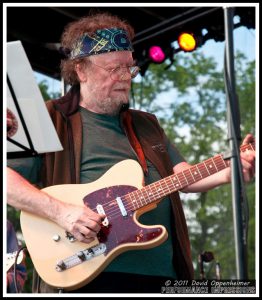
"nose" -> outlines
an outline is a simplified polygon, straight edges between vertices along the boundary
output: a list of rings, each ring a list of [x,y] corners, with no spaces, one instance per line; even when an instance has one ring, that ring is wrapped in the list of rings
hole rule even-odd
[[[124,81],[131,80],[131,73],[129,68],[127,67],[123,68],[122,69],[122,73],[120,77],[120,81]]]

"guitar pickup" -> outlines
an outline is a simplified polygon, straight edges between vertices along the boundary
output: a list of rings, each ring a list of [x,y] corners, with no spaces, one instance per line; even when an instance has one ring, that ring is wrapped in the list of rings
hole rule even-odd
[[[101,214],[106,215],[103,207],[101,204],[98,204],[96,207],[98,213]],[[109,225],[109,221],[107,217],[106,216],[102,222],[102,225],[107,227]]]
[[[123,217],[126,217],[127,216],[127,212],[121,198],[119,197],[117,197],[116,200],[119,207],[121,213]]]

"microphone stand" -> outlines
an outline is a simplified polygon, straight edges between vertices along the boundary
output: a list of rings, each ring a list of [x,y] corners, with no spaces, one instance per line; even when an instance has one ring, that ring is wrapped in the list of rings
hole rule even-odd
[[[241,141],[240,132],[240,116],[239,112],[238,101],[235,90],[234,65],[233,33],[233,12],[234,8],[230,7],[224,7],[225,31],[225,81],[227,96],[227,111],[228,133],[228,138],[231,151],[230,163],[231,167],[232,198],[235,243],[237,279],[247,279],[247,238],[248,216],[248,210],[244,183],[240,158],[239,151],[240,139]]]

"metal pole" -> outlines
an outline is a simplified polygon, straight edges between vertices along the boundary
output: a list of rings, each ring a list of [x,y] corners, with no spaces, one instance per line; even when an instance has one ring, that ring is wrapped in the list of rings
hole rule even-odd
[[[235,247],[236,255],[236,263],[237,279],[247,279],[247,240],[244,228],[245,222],[243,213],[241,187],[240,172],[243,172],[239,168],[240,165],[238,159],[239,146],[241,138],[240,135],[240,118],[238,102],[235,91],[234,64],[233,32],[233,8],[224,7],[225,31],[225,55],[226,63],[225,67],[226,69],[227,79],[225,84],[229,86],[230,93],[227,93],[227,111],[228,133],[228,139],[232,155],[231,160],[231,171],[232,193],[233,218],[234,224]]]

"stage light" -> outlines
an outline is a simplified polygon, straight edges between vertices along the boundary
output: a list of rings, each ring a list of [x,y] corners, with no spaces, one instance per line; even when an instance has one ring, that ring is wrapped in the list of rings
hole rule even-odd
[[[151,46],[149,49],[149,57],[153,62],[158,63],[162,63],[165,59],[165,54],[161,47],[157,46]]]
[[[189,33],[183,33],[179,35],[178,39],[178,43],[181,49],[187,52],[189,52],[195,50],[197,43],[195,38],[193,34]]]

